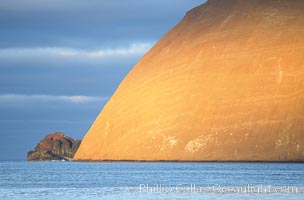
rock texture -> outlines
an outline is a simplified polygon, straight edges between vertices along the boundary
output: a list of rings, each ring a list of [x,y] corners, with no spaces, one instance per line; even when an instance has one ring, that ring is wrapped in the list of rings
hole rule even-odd
[[[64,135],[63,133],[57,132],[56,133],[50,134],[46,136],[43,140],[39,142],[34,151],[29,151],[27,157],[28,161],[39,161],[58,160],[71,160],[74,156],[74,155],[78,148],[81,142],[80,140],[74,140],[74,139]]]
[[[163,37],[134,67],[123,81],[90,128],[75,156],[76,160],[172,160],[195,161],[304,161],[304,4],[303,0],[209,0],[208,2],[188,12],[181,22]]]

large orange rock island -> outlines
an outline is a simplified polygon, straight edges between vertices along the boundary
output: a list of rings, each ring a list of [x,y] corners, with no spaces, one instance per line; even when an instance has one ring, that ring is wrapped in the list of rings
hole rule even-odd
[[[170,31],[139,61],[125,78],[86,134],[74,158],[76,160],[134,160],[157,161],[161,160],[174,161],[304,161],[304,1],[300,0],[209,0],[208,2],[189,11],[179,24]]]

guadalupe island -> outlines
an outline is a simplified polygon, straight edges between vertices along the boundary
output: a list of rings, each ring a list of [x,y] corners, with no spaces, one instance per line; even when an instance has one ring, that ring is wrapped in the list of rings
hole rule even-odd
[[[74,160],[87,161],[121,160],[138,161],[247,161],[304,162],[304,0],[209,0],[204,4],[188,11],[183,19],[147,52],[126,76],[89,129],[75,155]]]

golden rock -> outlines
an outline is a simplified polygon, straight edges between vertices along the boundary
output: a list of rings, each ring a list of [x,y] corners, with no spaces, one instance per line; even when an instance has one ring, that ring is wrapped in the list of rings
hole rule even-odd
[[[304,1],[300,0],[209,0],[208,2],[189,11],[179,24],[166,34],[133,68],[123,81],[90,128],[75,156],[75,160],[139,160],[154,161],[159,160],[182,161],[304,161]]]

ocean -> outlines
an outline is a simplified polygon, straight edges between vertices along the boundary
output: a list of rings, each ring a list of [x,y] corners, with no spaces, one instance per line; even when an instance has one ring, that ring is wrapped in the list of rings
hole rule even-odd
[[[21,161],[17,162],[0,162],[0,200],[33,200],[40,199],[44,200],[87,199],[108,199],[112,200],[129,199],[177,199],[181,200],[196,199],[282,199],[304,199],[304,164],[296,163],[215,163],[183,162],[32,162]]]

